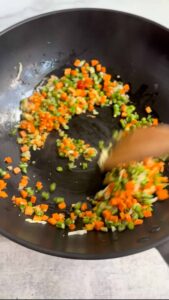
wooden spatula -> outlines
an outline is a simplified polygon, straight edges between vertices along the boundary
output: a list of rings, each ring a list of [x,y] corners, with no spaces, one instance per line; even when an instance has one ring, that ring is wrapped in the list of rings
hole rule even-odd
[[[102,171],[110,171],[114,167],[122,163],[128,163],[132,161],[140,161],[147,157],[157,157],[169,154],[169,125],[160,125],[156,127],[140,128],[136,129],[123,137],[117,143],[114,147],[110,148],[106,155],[103,153],[99,160],[99,166]]]

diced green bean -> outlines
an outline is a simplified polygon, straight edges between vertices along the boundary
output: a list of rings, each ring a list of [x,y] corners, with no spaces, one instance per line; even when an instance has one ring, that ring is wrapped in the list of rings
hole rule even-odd
[[[44,200],[48,200],[50,196],[49,192],[43,191],[41,194],[41,195]]]
[[[51,183],[49,188],[50,192],[54,192],[56,189],[56,183],[54,182],[52,183]]]

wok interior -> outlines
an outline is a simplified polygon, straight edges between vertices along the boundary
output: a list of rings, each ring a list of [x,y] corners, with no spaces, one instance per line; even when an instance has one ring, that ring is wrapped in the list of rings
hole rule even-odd
[[[19,119],[19,103],[20,99],[30,94],[35,86],[48,74],[53,72],[60,76],[64,67],[70,66],[75,58],[90,60],[97,57],[107,68],[109,72],[115,76],[120,74],[123,81],[131,84],[131,97],[135,102],[139,112],[142,114],[146,103],[150,104],[163,122],[169,123],[169,102],[168,98],[169,92],[168,80],[169,76],[169,56],[168,31],[155,24],[130,15],[113,11],[84,9],[50,14],[27,22],[3,34],[0,38],[0,63],[1,67],[0,80],[0,134],[1,144],[0,151],[1,163],[5,155],[11,155],[17,164],[19,157],[19,149],[13,137],[9,137],[8,132]],[[169,203],[156,204],[153,218],[145,221],[143,225],[131,232],[127,231],[118,235],[114,233],[90,233],[85,236],[68,237],[66,233],[47,225],[30,224],[24,221],[24,216],[18,217],[18,210],[12,207],[11,201],[2,200],[0,204],[0,227],[3,234],[31,248],[55,255],[80,258],[98,258],[113,257],[124,255],[150,247],[167,236],[169,232],[167,224],[169,219]],[[36,165],[30,168],[30,176],[37,175],[33,180],[39,179],[46,183],[46,188],[50,182],[57,181],[57,194],[63,196],[69,203],[84,200],[88,194],[92,194],[98,187],[98,179],[95,174],[96,159],[86,172],[78,169],[71,172],[66,170],[62,175],[55,172],[55,167],[61,163],[66,165],[66,161],[60,160],[56,154],[55,141],[57,134],[53,132],[48,138],[45,148],[32,154],[32,159],[37,161]],[[70,133],[72,137],[81,138],[95,146],[97,146],[99,140],[109,140],[112,134],[112,130],[117,124],[112,118],[112,112],[110,108],[100,109],[100,114],[95,120],[84,115],[73,118],[70,125]],[[16,75],[19,61],[22,63],[23,69],[20,82],[15,87],[11,86]],[[9,184],[10,196],[16,193],[16,177]]]

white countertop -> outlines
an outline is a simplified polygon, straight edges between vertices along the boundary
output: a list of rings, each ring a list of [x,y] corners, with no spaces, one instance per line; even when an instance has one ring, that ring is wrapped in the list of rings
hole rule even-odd
[[[156,249],[152,249],[135,255],[113,260],[91,261],[81,261],[64,259],[52,257],[29,250],[10,241],[0,236],[0,299],[35,299],[39,298],[44,299],[48,298],[55,299],[133,299],[167,299],[169,296],[169,269]],[[0,31],[26,18],[46,12],[60,9],[78,7],[94,7],[109,8],[133,13],[153,20],[169,28],[169,0],[96,0],[94,1],[82,0],[10,0],[6,1],[0,0]]]

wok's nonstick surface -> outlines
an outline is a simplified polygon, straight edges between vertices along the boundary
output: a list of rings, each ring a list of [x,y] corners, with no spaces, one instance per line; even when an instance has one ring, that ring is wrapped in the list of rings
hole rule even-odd
[[[146,103],[151,103],[162,121],[169,122],[169,34],[168,30],[154,23],[138,17],[123,13],[99,9],[78,9],[52,13],[31,19],[7,30],[0,37],[0,151],[1,163],[4,156],[12,154],[17,163],[19,156],[19,151],[14,138],[9,137],[8,130],[19,120],[19,111],[18,107],[20,99],[30,94],[35,85],[39,83],[43,77],[53,71],[60,75],[64,67],[70,65],[76,57],[88,60],[92,58],[98,58],[108,69],[111,74],[120,74],[123,81],[131,83],[132,87],[131,97],[135,99],[140,112]],[[33,249],[50,254],[65,257],[88,259],[115,257],[121,256],[140,251],[156,245],[168,238],[169,234],[169,202],[156,204],[154,216],[132,232],[128,231],[119,234],[107,233],[90,233],[84,236],[76,236],[68,237],[66,232],[58,230],[51,226],[36,224],[30,224],[24,221],[24,216],[18,216],[18,210],[12,207],[10,200],[0,200],[0,232],[11,239]],[[61,175],[56,175],[53,168],[60,162],[55,156],[55,149],[54,142],[57,134],[52,134],[49,138],[45,149],[34,153],[33,158],[37,159],[37,164],[31,168],[30,176],[35,174],[36,178],[48,182],[55,180],[59,183],[57,193],[66,197],[70,201],[84,200],[86,195],[94,188],[97,182],[93,172],[93,165],[90,166],[89,171],[76,170],[71,173],[66,172]],[[73,120],[71,124],[71,135],[77,137],[81,137],[95,145],[101,138],[106,140],[112,135],[112,121],[110,109],[104,109],[98,119],[93,119],[82,116]],[[13,88],[12,81],[16,76],[19,61],[23,66],[20,83]],[[16,178],[9,183],[11,197],[16,192]]]

